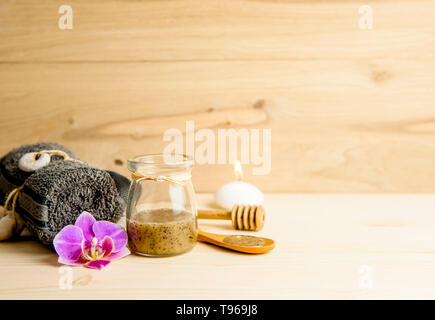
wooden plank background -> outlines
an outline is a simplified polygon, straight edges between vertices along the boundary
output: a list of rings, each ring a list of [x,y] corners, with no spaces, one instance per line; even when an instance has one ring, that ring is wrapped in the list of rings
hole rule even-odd
[[[252,176],[250,166],[244,166],[245,178],[268,192],[402,192],[420,193],[435,192],[435,1],[214,1],[210,0],[154,1],[53,1],[22,1],[0,0],[0,117],[1,155],[20,144],[41,141],[57,141],[68,146],[82,159],[94,165],[127,173],[124,160],[133,155],[162,151],[167,142],[162,141],[162,132],[172,127],[183,129],[186,120],[195,120],[197,128],[270,128],[272,132],[272,170],[268,176]],[[194,170],[194,183],[197,191],[210,192],[233,178],[231,165],[197,165]],[[372,5],[374,18],[373,30],[358,29],[359,7],[366,4]],[[59,5],[68,4],[73,8],[73,30],[58,29]]]

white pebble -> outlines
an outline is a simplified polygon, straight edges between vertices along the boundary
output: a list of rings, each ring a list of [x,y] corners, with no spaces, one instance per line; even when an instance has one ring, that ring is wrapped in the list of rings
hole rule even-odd
[[[22,156],[19,161],[18,164],[19,169],[26,172],[33,172],[39,169],[44,167],[50,163],[50,155],[45,153],[41,153],[38,158],[37,160],[36,158],[37,152],[30,152],[32,153],[27,153]]]
[[[8,214],[0,219],[0,241],[10,239],[13,235],[13,222],[12,218],[10,214]]]

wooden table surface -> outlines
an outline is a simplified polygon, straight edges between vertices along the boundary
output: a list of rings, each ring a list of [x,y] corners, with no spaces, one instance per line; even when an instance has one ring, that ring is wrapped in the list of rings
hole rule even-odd
[[[235,253],[199,242],[191,252],[184,255],[168,258],[148,258],[132,255],[113,263],[101,272],[80,267],[66,268],[57,264],[57,254],[34,241],[0,243],[0,298],[61,299],[77,298],[82,299],[108,298],[121,299],[263,299],[336,298],[355,299],[378,298],[435,298],[435,195],[339,195],[335,194],[311,195],[267,194],[265,204],[268,214],[265,228],[257,234],[276,239],[277,247],[266,255],[248,255]],[[228,221],[200,221],[202,230],[226,233],[243,233],[232,230]],[[211,195],[199,195],[201,206],[211,204]],[[72,276],[72,288],[61,288],[68,274]]]

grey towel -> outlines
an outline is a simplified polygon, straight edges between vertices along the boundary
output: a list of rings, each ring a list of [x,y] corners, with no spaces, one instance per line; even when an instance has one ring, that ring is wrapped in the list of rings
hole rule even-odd
[[[4,157],[0,162],[4,168],[9,180],[3,179],[5,181],[13,180],[9,187],[14,186],[24,185],[17,202],[16,211],[22,218],[26,227],[44,244],[51,245],[56,234],[65,226],[74,223],[79,215],[84,211],[88,211],[98,220],[104,220],[118,223],[124,212],[130,180],[116,172],[100,170],[83,163],[65,160],[59,161],[52,161],[46,166],[32,173],[24,173],[18,169],[17,164],[20,157],[27,152],[33,152],[45,149],[55,149],[64,151],[73,156],[71,152],[63,146],[55,144],[38,144],[38,146],[26,146],[16,149]]]
[[[65,226],[74,223],[79,215],[84,211],[88,211],[98,220],[104,220],[116,222],[121,218],[125,205],[125,200],[121,197],[114,180],[108,172],[79,163],[70,161],[61,161],[49,165],[37,171],[26,180],[18,204],[17,211],[23,219],[27,228],[42,242],[46,244],[51,244],[56,234]]]
[[[25,154],[31,152],[36,152],[44,150],[60,150],[66,152],[71,157],[76,159],[75,155],[66,147],[57,143],[42,142],[38,143],[25,145],[14,149],[0,159],[0,205],[4,204],[7,195],[15,188],[21,186],[24,182],[32,173],[21,171],[18,167],[18,160]],[[58,156],[52,156],[51,162],[62,160],[64,159]]]

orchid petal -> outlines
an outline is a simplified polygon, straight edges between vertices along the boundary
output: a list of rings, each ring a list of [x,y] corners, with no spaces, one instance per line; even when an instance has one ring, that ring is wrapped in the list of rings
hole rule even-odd
[[[80,214],[75,223],[75,226],[79,227],[82,229],[84,237],[87,242],[90,242],[94,236],[94,234],[92,230],[92,227],[96,221],[96,219],[89,213],[85,211]]]
[[[84,242],[84,238],[83,234],[82,229],[76,226],[68,225],[61,230],[55,237],[53,241],[54,247],[60,258],[64,259],[66,261],[77,261],[82,253],[82,246]]]
[[[75,260],[68,260],[64,258],[60,257],[58,259],[58,263],[67,265],[74,266],[82,265],[88,262],[84,259],[81,259],[79,256],[79,259]]]
[[[92,261],[86,264],[85,263],[85,267],[93,269],[97,269],[100,270],[105,267],[110,263],[110,261],[100,260],[94,260],[96,261]]]
[[[113,240],[114,246],[113,252],[117,252],[124,248],[127,243],[127,235],[124,229],[120,226],[114,223],[106,221],[97,221],[92,228],[94,234],[98,239],[102,239],[106,236],[109,236]]]
[[[113,251],[114,247],[114,243],[112,239],[108,236],[105,236],[101,244],[101,247],[103,251],[103,258],[109,256]]]
[[[81,256],[83,260],[87,261],[91,261],[92,259],[88,254],[88,250],[87,250],[90,245],[89,242],[86,244],[85,241],[83,241],[81,246],[82,252],[82,256]]]
[[[108,256],[104,258],[104,260],[113,261],[124,257],[130,254],[129,248],[125,247],[119,251]]]

